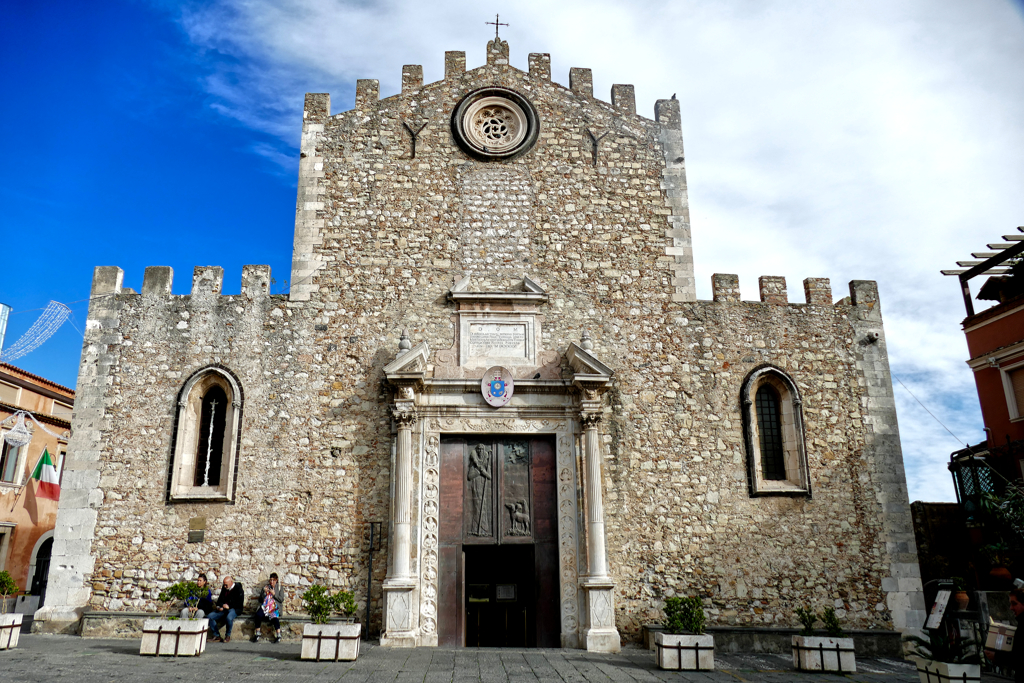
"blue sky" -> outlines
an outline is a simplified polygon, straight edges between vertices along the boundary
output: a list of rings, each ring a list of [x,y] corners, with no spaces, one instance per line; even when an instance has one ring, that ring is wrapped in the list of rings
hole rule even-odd
[[[650,116],[655,99],[677,93],[681,101],[699,298],[710,298],[710,276],[714,272],[739,273],[744,298],[756,299],[758,275],[786,275],[792,301],[802,301],[801,280],[829,276],[837,299],[851,279],[878,280],[893,371],[962,440],[975,443],[985,438],[959,323],[964,314],[955,281],[938,274],[1024,222],[1024,0],[721,0],[562,0],[522,0],[502,15],[514,65],[525,69],[528,52],[551,52],[553,79],[566,84],[570,66],[593,67],[596,93],[605,99],[612,83],[635,83],[639,113]],[[146,265],[172,265],[177,293],[187,293],[195,265],[224,266],[226,293],[238,292],[243,263],[270,263],[277,281],[288,280],[303,92],[331,92],[333,113],[350,108],[356,78],[379,78],[383,97],[399,91],[402,64],[423,64],[426,81],[442,78],[444,50],[466,50],[469,67],[483,63],[491,16],[467,0],[362,2],[338,0],[212,0],[208,2],[60,2],[7,0],[0,28],[3,105],[0,109],[0,228],[6,257],[0,273],[0,301],[14,307],[6,345],[14,343],[51,299],[71,304],[75,316],[50,341],[17,364],[66,385],[75,385],[93,266],[116,265],[125,270],[125,285],[139,290]],[[895,389],[911,499],[950,500],[954,497],[945,463],[959,444],[898,385]]]
[[[175,271],[175,293],[188,293],[194,265],[223,265],[226,292],[238,292],[243,263],[269,263],[278,279],[288,280],[295,197],[294,178],[278,163],[252,151],[262,144],[291,153],[285,143],[216,112],[202,83],[222,57],[195,49],[171,12],[140,3],[6,2],[0,53],[5,104],[0,109],[0,200],[0,233],[10,251],[0,279],[0,300],[14,308],[5,344],[9,347],[31,324],[50,299],[70,303],[74,317],[45,346],[16,362],[20,367],[74,387],[93,266],[118,265],[125,270],[125,284],[139,290],[146,265],[171,265]]]

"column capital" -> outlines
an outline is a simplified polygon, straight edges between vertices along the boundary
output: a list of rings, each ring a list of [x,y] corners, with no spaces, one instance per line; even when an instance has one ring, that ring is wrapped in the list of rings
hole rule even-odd
[[[583,409],[580,413],[580,421],[584,428],[588,429],[591,428],[596,428],[599,426],[603,416],[600,411]]]
[[[412,401],[401,401],[394,404],[391,408],[392,416],[396,423],[399,429],[406,428],[410,428],[416,423],[418,416],[415,406]]]

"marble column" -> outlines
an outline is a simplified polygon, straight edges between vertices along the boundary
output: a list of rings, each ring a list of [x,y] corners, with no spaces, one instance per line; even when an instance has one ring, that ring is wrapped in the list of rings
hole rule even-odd
[[[415,596],[416,580],[411,570],[412,530],[411,514],[413,477],[412,431],[417,418],[414,403],[410,395],[409,399],[395,401],[392,413],[397,426],[397,433],[394,478],[394,498],[392,502],[392,518],[393,540],[388,575],[383,585],[384,599],[383,632],[381,638],[381,646],[404,647],[414,647],[418,645],[415,614],[416,601]]]
[[[587,538],[588,558],[588,576],[580,581],[587,594],[588,617],[585,635],[587,650],[597,652],[618,652],[620,648],[620,637],[615,624],[614,599],[614,584],[608,574],[603,509],[601,455],[599,426],[601,418],[599,405],[585,407],[579,419],[584,428],[585,489],[588,530]]]

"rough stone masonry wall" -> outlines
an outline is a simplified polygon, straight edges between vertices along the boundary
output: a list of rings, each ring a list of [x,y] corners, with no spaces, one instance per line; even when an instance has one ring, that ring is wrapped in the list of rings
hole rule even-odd
[[[719,623],[793,624],[792,608],[805,602],[834,605],[852,626],[902,626],[914,620],[911,598],[886,599],[916,586],[902,516],[909,518],[899,448],[877,449],[873,429],[895,434],[895,414],[868,415],[871,387],[881,385],[859,358],[863,333],[848,302],[833,307],[827,281],[808,280],[810,306],[788,305],[784,279],[763,278],[763,304],[738,303],[738,291],[712,304],[681,294],[672,269],[690,254],[678,102],[659,100],[657,123],[634,114],[630,89],[616,85],[612,106],[592,98],[589,71],[573,69],[570,90],[551,82],[539,56],[531,56],[530,74],[497,63],[465,73],[449,66],[444,81],[425,86],[405,78],[402,94],[378,102],[375,82],[361,81],[355,109],[333,116],[307,116],[327,122],[316,155],[325,159],[321,191],[326,227],[320,288],[340,303],[335,313],[327,308],[321,322],[343,319],[341,334],[375,337],[386,348],[394,348],[394,334],[404,326],[433,349],[451,348],[454,330],[443,295],[464,273],[473,277],[470,289],[508,288],[522,272],[541,283],[551,296],[544,327],[544,345],[562,351],[590,328],[600,358],[616,369],[615,414],[608,424],[610,560],[620,581],[620,626],[630,633],[657,614],[662,596],[690,588],[712,598],[712,620]],[[803,392],[813,499],[751,498],[747,495],[738,388],[748,370],[769,361],[790,372]],[[453,107],[465,93],[488,84],[512,88],[531,97],[542,119],[540,142],[529,154],[506,163],[468,160],[455,144],[448,125]],[[488,176],[533,177],[532,198],[517,189],[466,192]],[[525,204],[531,212],[528,236],[486,233],[521,221]],[[415,160],[405,120],[418,130]],[[467,250],[467,225],[472,228],[473,250]],[[897,592],[891,581],[898,575],[906,579]],[[322,98],[306,106],[329,107]],[[332,396],[344,403],[345,388]]]
[[[763,303],[741,303],[719,282],[714,303],[694,301],[678,101],[660,100],[656,122],[635,114],[631,88],[616,85],[613,105],[593,98],[589,70],[573,69],[568,89],[551,81],[547,55],[531,55],[529,74],[507,66],[507,46],[490,51],[488,65],[466,72],[464,53],[447,53],[445,81],[422,85],[422,69],[405,68],[402,94],[379,101],[375,81],[359,81],[354,110],[331,116],[327,95],[306,95],[291,296],[288,301],[246,284],[240,296],[221,296],[217,273],[200,270],[192,296],[175,298],[154,283],[138,295],[100,281],[109,298],[94,300],[90,316],[105,332],[88,331],[81,377],[97,377],[88,393],[97,427],[76,435],[91,461],[69,475],[73,486],[90,491],[90,505],[60,513],[95,515],[95,532],[80,532],[96,566],[76,565],[57,584],[91,586],[90,606],[106,609],[156,609],[156,589],[193,566],[237,573],[249,585],[275,568],[291,586],[314,580],[355,588],[362,602],[365,577],[364,522],[388,520],[392,428],[380,369],[395,356],[402,327],[436,351],[453,347],[455,328],[445,294],[466,272],[472,275],[471,289],[509,288],[526,273],[551,295],[544,311],[542,348],[562,352],[589,329],[599,358],[617,371],[604,425],[609,561],[618,584],[618,625],[628,635],[657,616],[665,595],[697,591],[711,599],[711,623],[793,624],[792,607],[807,602],[840,604],[850,627],[900,625],[883,592],[913,589],[912,571],[897,579],[893,566],[913,556],[913,540],[899,536],[902,472],[893,420],[884,415],[884,354],[860,349],[861,324],[881,325],[850,301],[833,306],[827,284],[809,280],[809,305],[786,304],[784,281],[766,280]],[[237,500],[233,506],[164,504],[174,398],[190,372],[217,361],[237,374],[245,394]],[[789,371],[803,394],[813,498],[748,498],[737,393],[747,370],[765,361]],[[509,162],[478,162],[467,157],[451,138],[449,116],[463,94],[486,84],[514,88],[533,101],[543,123],[535,149]],[[185,545],[189,517],[207,517],[207,543]],[[510,177],[520,189],[510,193],[480,180]],[[385,564],[382,553],[374,583],[379,587]],[[516,228],[502,235],[514,208]]]
[[[312,581],[352,589],[357,577],[365,578],[362,530],[366,506],[378,520],[386,509],[388,471],[362,466],[358,458],[369,446],[342,454],[328,449],[313,453],[303,427],[322,424],[318,418],[329,411],[322,350],[311,346],[313,325],[304,306],[268,294],[270,275],[268,267],[246,266],[241,295],[221,296],[222,269],[197,267],[191,296],[170,296],[170,268],[148,268],[142,295],[120,288],[120,270],[100,268],[90,322],[105,327],[108,367],[95,400],[104,418],[102,431],[95,433],[98,450],[87,469],[78,461],[67,469],[65,488],[77,489],[85,474],[95,472],[94,527],[78,535],[91,551],[93,563],[74,576],[91,590],[87,608],[101,610],[154,611],[166,608],[156,600],[159,590],[171,582],[204,570],[219,577],[231,572],[252,592],[276,570],[289,588],[286,611],[300,611],[297,593]],[[225,367],[237,376],[243,392],[243,416],[235,503],[167,503],[166,490],[178,393],[188,376],[210,364]],[[187,544],[190,518],[205,518],[205,542]],[[79,501],[62,496],[64,519],[83,514],[72,509]],[[104,321],[94,317],[100,308],[111,313]],[[389,428],[384,423],[380,439],[386,442]],[[363,393],[362,383],[352,391]]]
[[[699,594],[707,599],[711,624],[792,627],[795,606],[834,607],[849,628],[902,628],[922,617],[920,601],[912,597],[920,588],[908,515],[909,509],[899,452],[881,451],[871,442],[874,430],[896,434],[895,413],[881,421],[869,404],[878,376],[863,367],[864,346],[879,350],[866,333],[882,331],[874,283],[857,283],[861,297],[855,306],[848,298],[832,306],[825,281],[809,279],[811,304],[786,304],[786,294],[762,290],[763,303],[739,302],[738,291],[716,285],[716,301],[667,305],[663,315],[640,322],[629,350],[620,356],[608,438],[606,517],[609,551],[619,589],[619,627],[635,635],[643,623],[660,621],[658,609],[661,597]],[[748,486],[740,400],[741,383],[750,371],[766,363],[779,367],[793,378],[801,392],[812,493],[810,497],[750,497]],[[889,584],[898,575],[902,585]],[[860,325],[870,314],[871,325]]]

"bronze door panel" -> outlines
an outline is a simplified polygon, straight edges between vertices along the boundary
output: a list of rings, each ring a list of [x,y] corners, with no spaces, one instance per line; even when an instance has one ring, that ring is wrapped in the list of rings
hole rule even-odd
[[[533,527],[532,513],[533,507],[530,471],[530,453],[529,442],[522,440],[503,440],[500,446],[501,473],[499,507],[501,538],[501,543],[532,543]]]
[[[440,579],[438,602],[438,626],[439,646],[464,646],[465,628],[465,617],[463,587],[464,589],[462,551],[463,511],[463,474],[465,443],[462,439],[452,440],[442,440],[441,453],[439,530],[439,567]]]

